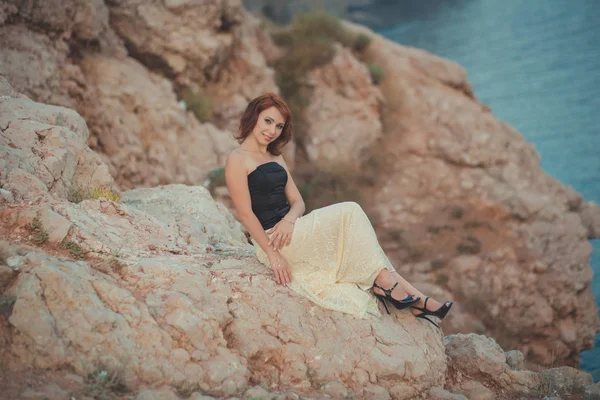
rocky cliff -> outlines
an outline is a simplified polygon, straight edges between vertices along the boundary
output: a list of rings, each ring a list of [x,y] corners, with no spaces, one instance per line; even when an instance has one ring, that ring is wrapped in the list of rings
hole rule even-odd
[[[200,186],[235,144],[231,137],[238,117],[248,99],[267,90],[279,92],[271,62],[286,53],[236,1],[82,1],[54,2],[4,0],[0,2],[0,74],[8,78],[0,83],[0,174],[2,255],[0,316],[3,369],[1,385],[14,387],[15,399],[26,385],[48,392],[90,393],[90,387],[134,390],[142,398],[174,398],[194,395],[263,397],[456,398],[442,388],[471,397],[544,393],[550,382],[570,382],[582,392],[588,377],[570,372],[534,373],[513,362],[520,352],[504,353],[492,339],[474,335],[446,337],[402,313],[378,320],[360,321],[313,307],[310,303],[274,285],[267,269],[256,261],[240,227],[228,210]],[[459,302],[443,325],[445,333],[486,333],[503,347],[522,351],[529,366],[574,364],[581,349],[590,347],[599,323],[590,289],[589,240],[600,234],[600,208],[542,172],[534,148],[477,100],[460,66],[427,53],[388,42],[362,27],[346,24],[348,31],[371,39],[362,51],[337,43],[330,61],[307,72],[303,85],[311,88],[303,140],[298,145],[298,169],[336,167],[358,189],[385,248],[398,270],[431,294]],[[386,72],[378,86],[368,71],[374,64]],[[22,380],[32,374],[41,376],[36,382]]]

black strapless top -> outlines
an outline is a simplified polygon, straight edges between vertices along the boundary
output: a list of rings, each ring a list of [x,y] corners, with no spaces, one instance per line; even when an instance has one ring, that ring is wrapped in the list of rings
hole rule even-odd
[[[259,220],[264,230],[270,229],[282,219],[290,211],[290,206],[285,195],[285,188],[288,178],[287,172],[279,163],[272,161],[260,165],[247,176],[249,189],[251,198],[252,210]]]

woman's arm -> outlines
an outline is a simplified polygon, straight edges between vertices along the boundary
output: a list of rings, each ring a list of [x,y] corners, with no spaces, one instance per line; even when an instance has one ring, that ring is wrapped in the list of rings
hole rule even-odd
[[[278,283],[289,284],[291,280],[291,275],[287,263],[275,248],[269,245],[269,238],[264,231],[260,222],[252,210],[251,205],[251,200],[247,180],[247,174],[241,157],[235,153],[231,153],[227,159],[225,169],[225,177],[230,196],[233,202],[239,218],[241,222],[249,232],[254,240],[268,256],[275,274],[275,278]]]
[[[301,195],[283,158],[284,157],[279,156],[278,161],[280,161],[288,174],[288,178],[285,189],[286,197],[290,205],[290,209],[283,219],[276,224],[269,232],[271,234],[270,238],[269,245],[273,245],[275,249],[280,249],[290,244],[291,242],[295,221],[305,212],[305,205]]]
[[[284,157],[280,157],[281,162],[288,174],[288,180],[285,189],[285,193],[287,198],[290,205],[290,210],[284,218],[290,220],[291,222],[295,222],[295,220],[303,215],[305,211],[305,204],[301,195],[283,158]]]

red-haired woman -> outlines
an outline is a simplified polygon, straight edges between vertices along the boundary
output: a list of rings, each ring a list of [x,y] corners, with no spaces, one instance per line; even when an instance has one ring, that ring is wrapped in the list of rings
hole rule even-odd
[[[382,250],[369,220],[359,205],[353,202],[345,202],[318,209],[304,216],[305,205],[281,154],[282,147],[292,138],[292,115],[284,101],[274,94],[268,93],[251,100],[241,118],[239,132],[236,138],[240,144],[228,157],[225,170],[226,182],[240,220],[250,233],[260,261],[273,269],[275,281],[285,285],[323,307],[363,318],[368,314],[380,315],[375,298],[368,292],[373,287],[373,293],[383,301],[387,311],[387,301],[399,309],[412,307],[415,315],[429,320],[428,315],[444,318],[453,302],[441,304],[425,296],[397,273]]]

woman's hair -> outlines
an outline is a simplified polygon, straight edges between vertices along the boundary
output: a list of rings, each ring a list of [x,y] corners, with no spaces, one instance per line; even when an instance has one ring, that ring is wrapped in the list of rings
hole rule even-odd
[[[292,115],[288,106],[280,97],[273,93],[267,93],[255,98],[249,102],[240,120],[240,124],[238,133],[235,137],[240,144],[250,135],[256,124],[260,113],[265,110],[271,107],[276,107],[285,119],[285,124],[279,137],[267,146],[267,150],[273,155],[280,155],[282,147],[291,140],[292,134]]]

